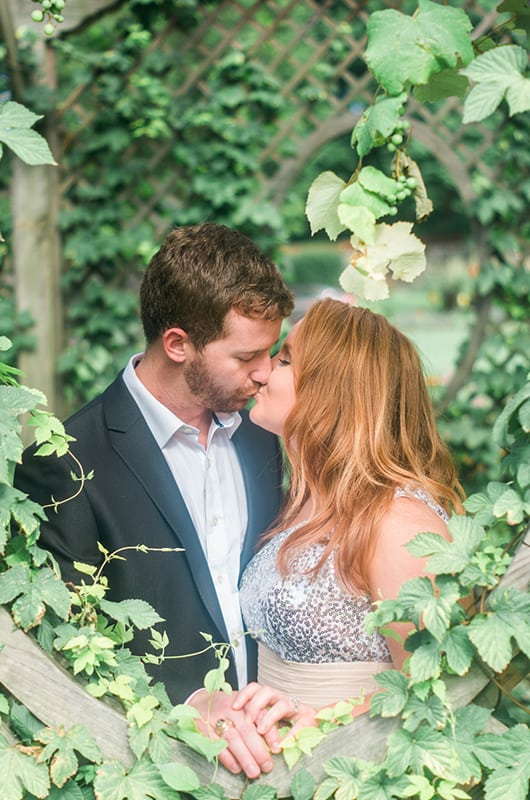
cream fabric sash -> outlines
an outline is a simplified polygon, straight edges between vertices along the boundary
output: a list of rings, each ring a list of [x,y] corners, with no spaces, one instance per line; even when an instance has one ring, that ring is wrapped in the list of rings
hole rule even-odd
[[[341,700],[359,696],[363,690],[365,696],[380,688],[373,677],[376,673],[393,668],[392,662],[337,662],[315,663],[285,661],[264,645],[258,643],[258,679],[259,683],[271,686],[289,695],[293,695],[303,702],[318,708],[334,704]]]

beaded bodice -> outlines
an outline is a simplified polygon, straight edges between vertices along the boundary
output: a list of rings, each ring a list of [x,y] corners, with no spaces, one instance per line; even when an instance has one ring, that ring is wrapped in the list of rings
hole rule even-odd
[[[308,574],[320,559],[324,545],[310,545],[295,556],[287,576],[280,575],[277,564],[278,551],[283,541],[295,530],[296,526],[282,532],[266,543],[251,561],[244,572],[240,589],[240,602],[247,629],[256,634],[259,640],[284,660],[317,663],[339,661],[390,661],[390,654],[385,640],[379,633],[367,634],[364,625],[366,616],[372,609],[371,598],[365,594],[352,595],[343,588],[336,577],[333,555],[329,557],[314,579]],[[418,490],[398,489],[396,495],[410,495],[424,502],[443,518],[447,519],[445,512],[425,493]]]

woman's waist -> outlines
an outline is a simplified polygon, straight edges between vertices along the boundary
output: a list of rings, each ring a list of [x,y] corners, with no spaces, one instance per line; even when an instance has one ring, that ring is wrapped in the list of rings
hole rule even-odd
[[[375,678],[376,673],[393,668],[390,661],[348,661],[310,662],[292,661],[284,659],[260,642],[258,648],[258,681],[294,696],[304,702],[319,708],[323,706],[333,704],[341,700],[370,694],[379,688]]]

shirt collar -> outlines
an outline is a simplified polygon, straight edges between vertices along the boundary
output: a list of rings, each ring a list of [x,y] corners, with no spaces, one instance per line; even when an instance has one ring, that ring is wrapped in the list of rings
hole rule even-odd
[[[159,447],[163,449],[175,433],[184,428],[186,432],[198,430],[183,421],[152,395],[137,376],[135,369],[143,354],[139,353],[132,356],[129,360],[123,372],[123,379],[128,389],[139,408],[156,440]],[[209,441],[216,429],[223,429],[228,437],[231,438],[241,423],[242,419],[240,414],[236,412],[217,412],[213,413],[209,437]]]

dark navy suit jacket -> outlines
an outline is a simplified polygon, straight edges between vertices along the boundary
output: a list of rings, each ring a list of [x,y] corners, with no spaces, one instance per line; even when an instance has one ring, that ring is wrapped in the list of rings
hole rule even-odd
[[[48,522],[42,524],[39,544],[51,551],[59,563],[64,580],[78,583],[87,578],[73,568],[73,560],[95,565],[101,564],[100,542],[111,554],[121,548],[141,544],[154,548],[183,548],[185,552],[145,554],[131,550],[122,553],[126,560],[112,560],[105,570],[110,586],[108,600],[140,598],[150,603],[165,621],[157,627],[166,631],[169,638],[168,655],[186,655],[204,649],[205,641],[200,632],[211,634],[215,642],[228,642],[228,636],[208,566],[194,526],[167,464],[144,419],[120,375],[107,390],[71,417],[65,425],[67,432],[76,438],[71,448],[87,473],[93,470],[94,475],[77,498],[59,506],[57,512],[47,509]],[[241,560],[242,569],[254,553],[257,538],[277,516],[281,501],[281,456],[277,438],[249,422],[247,411],[242,411],[243,421],[232,438],[241,465],[246,493],[249,519]],[[71,496],[79,486],[71,480],[71,470],[76,469],[70,457],[35,457],[33,447],[25,451],[23,463],[16,471],[15,485],[42,505]],[[166,660],[161,666],[148,667],[154,679],[163,681],[173,702],[180,702],[201,685],[205,672],[217,665],[213,652],[198,656]],[[130,648],[139,655],[153,650],[149,647],[150,632],[137,633]],[[255,678],[255,647],[249,642],[249,679]],[[232,662],[226,676],[232,686],[237,687],[235,668]]]

